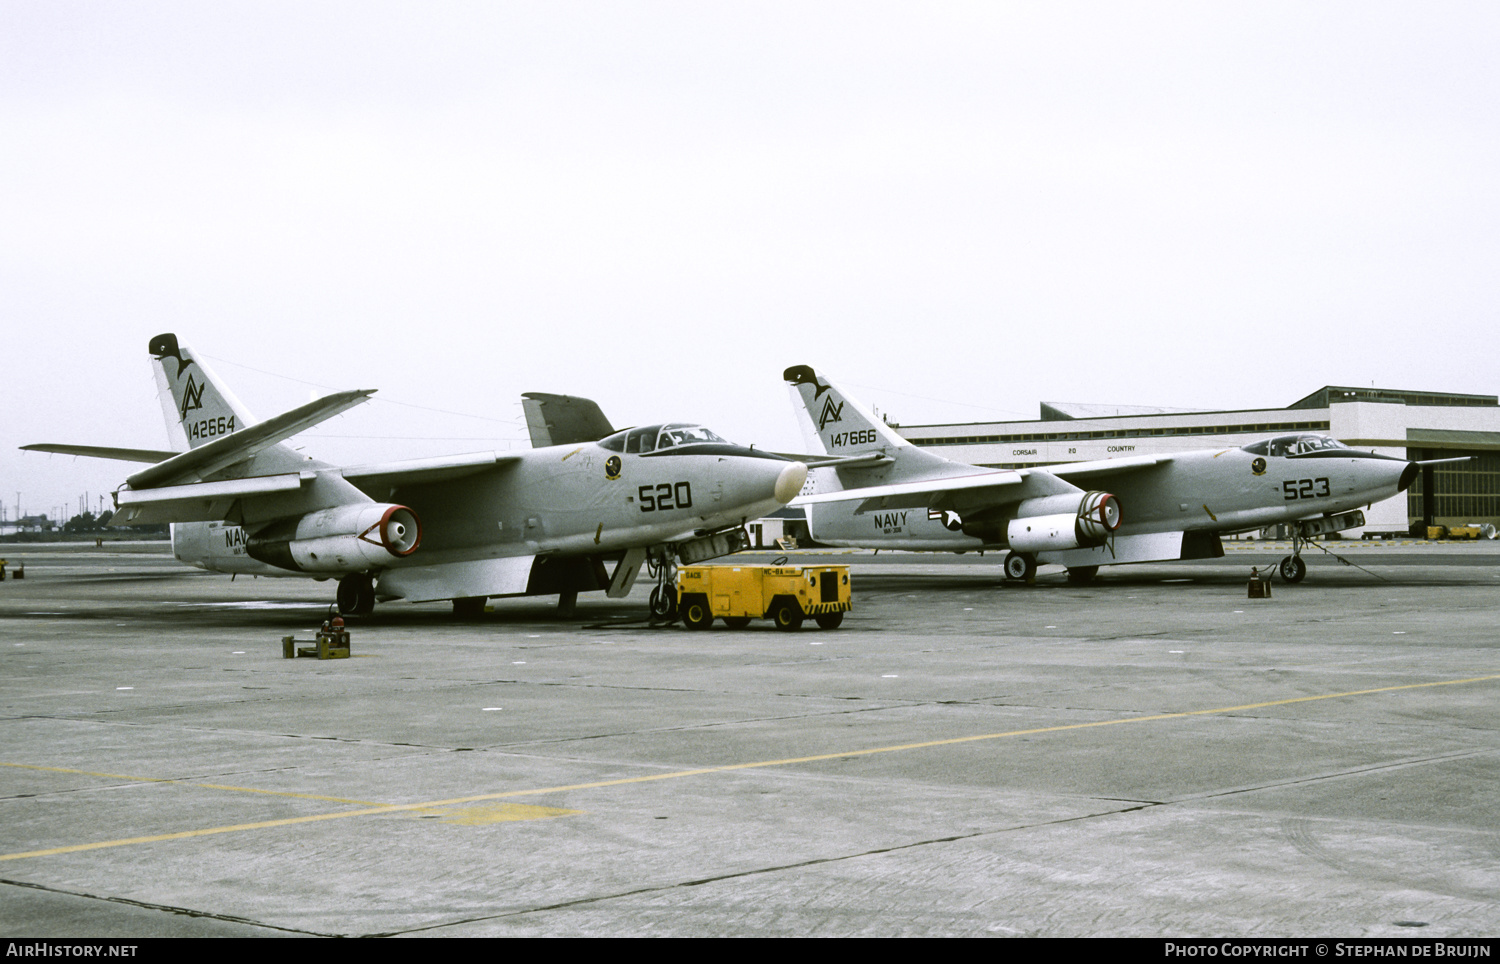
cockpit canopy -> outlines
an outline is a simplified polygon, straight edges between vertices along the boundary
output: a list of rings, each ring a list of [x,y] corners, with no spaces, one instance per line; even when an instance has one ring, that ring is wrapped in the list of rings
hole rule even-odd
[[[725,439],[703,426],[689,423],[667,423],[669,424],[639,427],[623,430],[600,440],[598,444],[607,450],[630,454],[643,454],[673,447],[708,443],[727,444]]]
[[[1252,454],[1279,457],[1287,457],[1327,451],[1348,449],[1344,443],[1325,435],[1302,434],[1282,436],[1243,446],[1242,450]]]

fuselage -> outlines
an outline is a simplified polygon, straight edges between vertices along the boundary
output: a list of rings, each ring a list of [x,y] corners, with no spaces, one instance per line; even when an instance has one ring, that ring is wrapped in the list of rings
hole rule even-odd
[[[642,453],[614,445],[608,440],[529,450],[495,468],[446,482],[399,487],[374,496],[412,508],[421,522],[421,544],[410,556],[389,559],[388,569],[519,555],[601,555],[688,538],[694,534],[736,525],[772,512],[793,498],[806,473],[799,463],[721,441],[679,444]],[[222,523],[188,523],[173,526],[174,553],[183,562],[213,571],[268,575],[304,575],[263,563],[246,553],[248,537],[241,527]]]
[[[1239,448],[1185,452],[1154,466],[1124,470],[1078,483],[1108,488],[1119,500],[1122,520],[1117,535],[1201,531],[1229,534],[1360,507],[1394,496],[1408,486],[1416,473],[1415,463],[1332,444],[1321,448],[1310,442],[1294,453],[1288,436]],[[1004,546],[956,530],[954,516],[914,509],[855,513],[856,503],[830,503],[807,506],[810,534],[817,541],[840,546],[866,546],[959,552]]]

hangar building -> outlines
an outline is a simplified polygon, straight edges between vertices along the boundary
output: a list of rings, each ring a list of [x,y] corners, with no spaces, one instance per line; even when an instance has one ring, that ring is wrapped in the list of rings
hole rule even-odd
[[[1344,534],[1425,531],[1427,525],[1500,524],[1500,399],[1495,396],[1327,386],[1285,407],[1236,411],[1192,411],[1131,406],[1041,403],[1041,420],[892,426],[907,440],[952,459],[997,468],[1043,467],[1062,463],[1209,448],[1241,446],[1273,436],[1309,432],[1331,435],[1351,446],[1414,460],[1476,455],[1475,461],[1427,467],[1409,492],[1366,509],[1367,527]]]

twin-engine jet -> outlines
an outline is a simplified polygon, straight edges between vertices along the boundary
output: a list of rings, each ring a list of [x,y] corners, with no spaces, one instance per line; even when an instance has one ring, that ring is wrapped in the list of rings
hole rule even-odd
[[[1072,582],[1088,582],[1101,565],[1221,557],[1220,535],[1251,531],[1282,522],[1293,525],[1293,553],[1279,564],[1283,580],[1299,583],[1307,570],[1300,551],[1307,538],[1364,525],[1361,507],[1407,490],[1423,464],[1353,449],[1327,436],[1307,434],[1281,436],[1241,447],[1056,465],[1043,469],[995,470],[955,462],[913,446],[809,366],[795,366],[784,373],[810,451],[823,451],[840,460],[827,468],[815,463],[807,492],[794,503],[805,507],[811,538],[829,545],[945,551],[1006,549],[1005,574],[1011,579],[1030,579],[1039,564],[1063,564]]]
[[[455,612],[476,614],[488,597],[557,594],[564,612],[571,610],[579,591],[605,590],[616,599],[628,595],[643,563],[666,585],[676,561],[695,562],[737,551],[747,543],[743,524],[789,503],[805,482],[806,465],[728,442],[701,425],[674,423],[615,431],[592,401],[531,392],[522,399],[534,448],[342,467],[300,456],[282,441],[365,401],[374,390],[343,391],[259,423],[172,333],[148,342],[173,451],[51,444],[25,445],[28,450],[152,463],[115,491],[115,525],[171,522],[174,555],[183,562],[217,572],[338,579],[337,603],[344,613],[368,614],[378,600],[453,601]],[[652,607],[669,611],[671,594],[657,587]]]

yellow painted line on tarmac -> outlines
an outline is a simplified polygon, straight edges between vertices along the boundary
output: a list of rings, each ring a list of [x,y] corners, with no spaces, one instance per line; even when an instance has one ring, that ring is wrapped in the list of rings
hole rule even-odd
[[[155,778],[15,763],[0,761],[0,766],[48,772],[74,774],[135,782],[171,784],[237,792],[279,796],[348,804],[367,807],[380,806],[373,802],[327,796],[204,783],[166,778]]]
[[[787,758],[724,765],[541,788],[507,791],[410,804],[371,806],[332,813],[280,819],[81,844],[0,855],[0,861],[14,860],[295,825],[331,820],[405,812],[452,808],[502,799],[672,780],[712,774],[826,761],[1041,734],[1214,715],[1343,698],[1500,680],[1500,673],[1482,676],[1384,687],[1259,702],[1226,707],[1042,727]]]
[[[444,814],[439,822],[470,826],[483,825],[501,822],[524,821],[582,814],[586,811],[512,803],[504,803],[490,806],[460,808]]]

